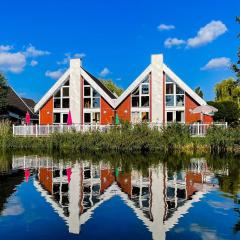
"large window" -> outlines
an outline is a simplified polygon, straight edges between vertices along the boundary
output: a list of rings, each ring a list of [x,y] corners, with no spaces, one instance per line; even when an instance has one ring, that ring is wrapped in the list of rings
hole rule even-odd
[[[149,112],[147,111],[135,111],[131,113],[131,122],[134,123],[145,122],[149,122],[150,118],[149,116]]]
[[[67,124],[68,113],[62,113],[56,112],[58,113],[54,113],[53,116],[53,123],[56,124]]]
[[[100,108],[100,96],[98,92],[89,85],[87,81],[84,81],[84,108]]]
[[[54,95],[54,108],[57,109],[68,109],[70,107],[69,92],[69,79]]]
[[[87,124],[99,124],[100,122],[100,112],[85,112],[84,115],[84,123]]]
[[[166,95],[165,100],[167,108],[168,107],[183,107],[184,105],[184,97],[185,93],[184,92],[177,84],[172,81],[172,79],[167,76],[166,79],[166,84],[165,91]]]
[[[132,107],[149,107],[149,95],[150,90],[149,85],[149,77],[146,77],[140,85],[133,91],[131,96],[132,98]]]
[[[166,114],[166,122],[169,123],[173,122],[184,123],[185,120],[184,111],[167,111]]]

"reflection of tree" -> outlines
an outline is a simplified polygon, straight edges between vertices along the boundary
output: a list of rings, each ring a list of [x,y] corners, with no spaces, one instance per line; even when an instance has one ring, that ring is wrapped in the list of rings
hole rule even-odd
[[[218,175],[219,185],[221,191],[225,193],[228,193],[223,197],[228,197],[233,199],[235,203],[239,205],[240,201],[238,194],[240,190],[240,163],[238,159],[230,158],[231,159],[226,158],[226,159],[216,161],[215,166],[215,168],[217,164],[218,168],[216,169],[221,169],[220,166],[226,168],[226,165],[228,170],[228,175]],[[238,213],[238,218],[239,218],[237,222],[233,227],[233,231],[236,235],[240,230],[240,208],[238,207],[233,210],[237,213]]]

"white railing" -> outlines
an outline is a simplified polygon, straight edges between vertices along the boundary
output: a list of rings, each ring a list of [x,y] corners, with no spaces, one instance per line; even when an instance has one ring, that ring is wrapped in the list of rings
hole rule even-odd
[[[47,136],[54,133],[78,132],[88,132],[93,131],[106,132],[111,129],[111,128],[116,127],[116,125],[90,125],[74,124],[70,126],[61,124],[59,125],[19,125],[17,126],[13,125],[13,135],[18,136]],[[220,123],[206,124],[197,123],[193,124],[188,124],[191,136],[205,136],[209,127],[214,126],[212,125],[218,126],[223,128],[227,128],[227,123]],[[161,130],[163,126],[163,124],[154,123],[150,123],[149,126],[152,130],[154,128],[159,130]],[[120,129],[121,125],[117,125]]]

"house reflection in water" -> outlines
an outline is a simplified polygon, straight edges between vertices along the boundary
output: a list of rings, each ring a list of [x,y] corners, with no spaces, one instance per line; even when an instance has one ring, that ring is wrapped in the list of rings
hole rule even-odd
[[[76,234],[80,233],[81,225],[87,222],[91,217],[95,209],[99,207],[102,203],[117,195],[133,210],[136,215],[152,233],[153,239],[164,239],[166,232],[170,230],[191,207],[193,203],[199,201],[202,196],[212,189],[218,187],[214,174],[208,169],[205,159],[192,159],[188,170],[171,173],[164,164],[159,164],[159,167],[150,168],[145,175],[138,171],[125,172],[120,169],[113,169],[108,165],[101,162],[98,165],[83,161],[69,164],[55,163],[49,158],[28,157],[16,158],[13,159],[13,168],[21,168],[36,169],[38,175],[34,180],[34,185],[39,192],[58,214],[69,225],[69,232]],[[67,176],[69,171],[66,169],[71,169],[71,176]]]

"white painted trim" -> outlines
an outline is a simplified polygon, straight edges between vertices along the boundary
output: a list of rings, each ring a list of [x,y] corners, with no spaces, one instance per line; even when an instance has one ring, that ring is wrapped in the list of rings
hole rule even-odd
[[[207,105],[207,103],[189,87],[186,83],[182,80],[169,68],[164,64],[163,65],[163,70],[166,74],[167,75],[176,83],[191,97],[198,103],[201,105]]]
[[[64,82],[65,81],[66,81],[70,74],[70,69],[67,69],[65,72],[56,82],[49,90],[41,99],[36,105],[34,108],[34,111],[35,113],[39,111],[42,106],[50,99],[48,98],[51,98],[55,92],[56,91],[61,87]]]
[[[151,64],[134,80],[134,81],[120,96],[116,99],[115,108],[119,105],[120,105],[123,100],[125,100],[126,97],[141,83],[147,75],[148,74],[151,72]]]
[[[107,104],[110,104],[114,109],[115,105],[115,101],[113,101],[113,99],[108,96],[110,95],[106,94],[106,93],[91,77],[83,70],[85,69],[81,69],[81,74],[82,76],[91,86],[92,87],[109,103]]]

